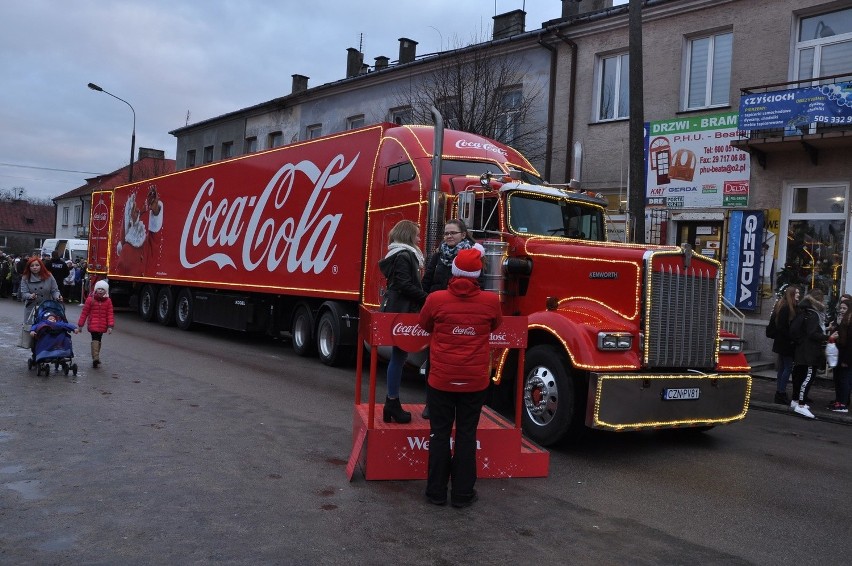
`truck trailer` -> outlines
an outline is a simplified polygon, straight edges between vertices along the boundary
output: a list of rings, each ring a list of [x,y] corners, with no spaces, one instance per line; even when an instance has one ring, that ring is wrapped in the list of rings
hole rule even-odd
[[[434,251],[445,221],[461,217],[486,251],[485,289],[499,294],[505,315],[528,316],[528,347],[525,358],[522,413],[524,434],[544,446],[581,434],[587,427],[617,431],[674,428],[704,430],[745,418],[752,383],[740,338],[722,330],[722,264],[684,248],[607,242],[606,202],[598,195],[545,183],[525,157],[511,147],[478,135],[441,128],[439,115],[436,127],[382,123],[213,163],[93,193],[88,272],[95,278],[109,278],[113,300],[125,299],[146,320],[187,330],[197,324],[273,334],[289,333],[294,351],[334,366],[352,359],[358,345],[358,306],[379,309],[386,283],[377,266],[387,249],[389,229],[402,219],[416,221],[425,235],[425,254]],[[494,351],[492,404],[512,410],[518,357],[509,351]]]

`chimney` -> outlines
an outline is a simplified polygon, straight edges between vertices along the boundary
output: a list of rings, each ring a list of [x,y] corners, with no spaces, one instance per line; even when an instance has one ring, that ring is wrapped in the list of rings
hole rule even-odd
[[[493,17],[493,39],[500,39],[519,34],[524,32],[525,20],[526,13],[522,10],[519,9],[499,15]]]
[[[292,74],[292,89],[291,94],[302,92],[307,90],[309,77],[298,74]]]
[[[399,63],[402,64],[413,62],[416,56],[416,50],[417,42],[407,38],[399,38],[400,47],[399,50]]]
[[[375,60],[375,71],[379,71],[388,67],[389,58],[385,56],[379,56],[374,58]]]
[[[153,149],[149,148],[140,147],[138,151],[138,160],[142,160],[144,158],[165,159],[164,150]]]
[[[597,11],[613,7],[613,0],[562,0],[562,18],[574,17],[583,14]]]
[[[363,54],[355,48],[347,48],[347,63],[346,78],[356,77],[360,74],[363,63]]]

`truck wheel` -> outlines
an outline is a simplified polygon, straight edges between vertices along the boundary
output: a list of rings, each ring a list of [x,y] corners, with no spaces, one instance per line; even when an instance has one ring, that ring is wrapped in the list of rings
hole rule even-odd
[[[297,355],[305,357],[310,356],[314,353],[315,344],[313,339],[314,317],[310,307],[305,303],[300,303],[294,310],[291,327],[292,345],[294,351]]]
[[[182,289],[178,294],[175,307],[175,319],[177,327],[182,330],[187,330],[192,326],[193,320],[193,298],[189,289]]]
[[[354,347],[341,345],[342,337],[342,332],[340,318],[340,313],[330,309],[323,311],[317,326],[317,348],[320,360],[324,365],[333,366],[343,365],[350,362],[353,357],[354,351]]]
[[[567,369],[563,356],[552,345],[537,345],[530,349],[526,355],[522,407],[523,428],[528,437],[543,446],[553,445],[569,433],[576,434],[582,431],[583,423],[578,414],[575,385]]]
[[[156,317],[158,322],[163,325],[169,326],[174,324],[174,297],[172,291],[169,287],[165,286],[160,289],[160,290],[157,296],[156,309]]]
[[[151,285],[144,285],[141,291],[139,299],[139,314],[142,319],[147,322],[151,322],[155,317],[156,295],[154,289]]]

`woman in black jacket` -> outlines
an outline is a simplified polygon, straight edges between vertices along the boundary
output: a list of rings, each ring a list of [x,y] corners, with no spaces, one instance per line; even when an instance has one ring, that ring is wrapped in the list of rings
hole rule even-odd
[[[382,308],[382,312],[415,313],[419,311],[427,295],[421,286],[420,275],[424,262],[423,254],[418,246],[420,232],[418,224],[408,220],[401,220],[389,232],[388,254],[379,262],[379,267],[388,283]],[[403,410],[399,398],[399,392],[404,364],[407,358],[407,352],[394,346],[387,368],[387,394],[383,412],[383,422],[409,423],[411,419],[411,413]]]
[[[814,289],[800,301],[797,310],[797,314],[790,326],[791,334],[796,341],[793,375],[793,392],[796,399],[791,402],[791,408],[797,413],[808,418],[815,418],[805,401],[818,366],[824,363],[824,350],[827,339],[826,331],[824,293],[818,289]]]
[[[444,238],[437,250],[428,260],[423,278],[423,289],[428,293],[447,289],[449,280],[452,276],[452,263],[458,252],[463,249],[470,249],[475,242],[469,236],[465,223],[459,219],[453,219],[446,223],[443,234]]]
[[[796,315],[796,307],[800,299],[800,288],[795,285],[789,285],[776,303],[772,315],[775,331],[772,351],[778,355],[775,402],[779,404],[788,405],[790,401],[787,396],[786,388],[794,366],[795,343],[790,334],[790,323]]]

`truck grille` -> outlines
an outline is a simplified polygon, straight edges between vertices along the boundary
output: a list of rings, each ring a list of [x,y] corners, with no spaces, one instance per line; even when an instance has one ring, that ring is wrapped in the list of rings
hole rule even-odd
[[[647,366],[653,368],[678,368],[711,369],[715,364],[719,309],[719,270],[709,265],[694,260],[695,265],[687,268],[668,264],[656,267],[651,263],[647,269],[652,269],[650,294],[646,299],[651,301],[645,324],[646,339],[645,350]]]

